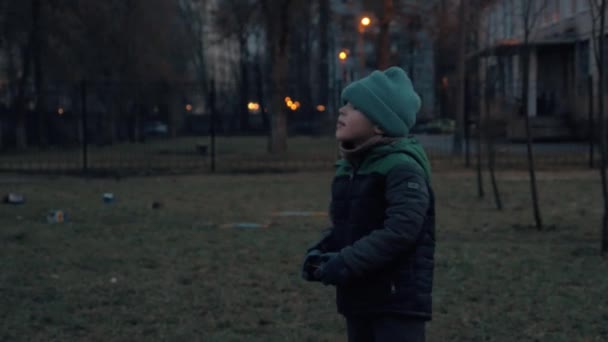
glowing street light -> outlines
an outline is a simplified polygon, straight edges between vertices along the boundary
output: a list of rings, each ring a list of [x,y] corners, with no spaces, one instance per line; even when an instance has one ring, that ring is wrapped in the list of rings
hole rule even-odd
[[[361,19],[361,25],[365,27],[369,26],[371,23],[371,19],[368,17],[366,16]]]
[[[347,51],[343,50],[339,52],[338,56],[341,61],[345,61],[348,57]]]
[[[299,101],[294,101],[289,97],[285,97],[285,100],[284,98],[287,107],[294,111],[298,110],[300,108],[301,104]]]
[[[191,112],[193,108],[194,107],[190,104],[187,104],[185,107],[185,108],[187,112]]]
[[[256,112],[260,110],[260,107],[259,103],[255,102],[249,102],[247,106],[250,112]]]
[[[57,111],[58,115],[61,116],[65,113],[65,111],[63,107],[59,107]]]
[[[322,112],[323,112],[327,109],[326,108],[324,105],[320,104],[316,106],[317,111]]]

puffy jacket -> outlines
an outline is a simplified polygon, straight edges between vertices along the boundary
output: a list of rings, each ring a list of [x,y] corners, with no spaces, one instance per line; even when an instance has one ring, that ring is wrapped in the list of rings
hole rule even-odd
[[[332,198],[330,211],[333,228],[315,247],[325,252],[340,252],[346,265],[354,275],[348,283],[336,287],[338,312],[344,315],[378,313],[393,313],[430,320],[432,313],[432,294],[435,240],[435,221],[434,196],[431,186],[429,164],[422,148],[415,139],[407,138],[396,142],[371,149],[358,167],[345,160],[338,161],[336,174],[332,184]]]

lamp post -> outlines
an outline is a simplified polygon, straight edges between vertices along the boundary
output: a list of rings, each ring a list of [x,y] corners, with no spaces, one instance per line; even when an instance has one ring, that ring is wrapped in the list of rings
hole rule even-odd
[[[336,92],[335,93],[335,98],[334,103],[336,104],[336,108],[330,112],[330,118],[332,122],[335,122],[338,108],[342,106],[340,105],[341,101],[340,99],[342,90],[347,81],[347,77],[346,64],[349,57],[349,50],[343,49],[339,51],[337,56],[339,60],[340,64],[340,77],[335,80],[337,84],[335,88]],[[337,155],[339,159],[339,150],[336,151]]]
[[[348,58],[349,57],[348,50],[343,49],[338,53],[338,57],[340,61],[341,69],[341,79],[343,83],[345,83],[347,78],[346,66],[345,65]]]
[[[359,60],[359,77],[363,77],[364,75],[366,63],[365,56],[365,51],[364,36],[366,28],[371,24],[371,19],[367,16],[363,16],[359,22],[358,33],[357,47]]]

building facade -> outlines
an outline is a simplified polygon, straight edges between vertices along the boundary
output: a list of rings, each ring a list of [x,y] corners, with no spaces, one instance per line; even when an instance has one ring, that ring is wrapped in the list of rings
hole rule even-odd
[[[588,0],[497,0],[487,2],[481,9],[479,24],[477,30],[480,49],[469,57],[479,66],[480,77],[490,90],[493,112],[505,122],[507,136],[513,139],[521,139],[525,133],[521,114],[521,106],[526,106],[528,115],[537,125],[535,137],[552,139],[588,136],[589,107],[591,100],[597,106],[598,93],[597,88],[598,69],[596,64],[593,35],[593,19]],[[527,93],[527,103],[522,104],[523,92],[523,75],[522,54],[527,30],[528,34],[528,49],[530,54],[529,73],[529,87]]]
[[[352,81],[367,75],[377,68],[377,36],[379,32],[378,19],[372,11],[366,11],[361,0],[331,0],[332,16],[330,31],[333,61],[332,65],[333,87],[339,90]],[[423,102],[420,115],[426,117],[433,117],[436,113],[436,106],[434,64],[434,52],[432,38],[423,25],[417,26],[411,26],[409,20],[404,19],[424,15],[432,6],[435,1],[422,2],[410,0],[411,1],[400,1],[395,9],[396,15],[390,27],[390,50],[389,54],[392,62],[404,69],[412,79],[416,90],[420,95]],[[364,27],[360,20],[365,17],[370,17],[370,24]],[[339,57],[341,52],[345,53],[344,58]]]

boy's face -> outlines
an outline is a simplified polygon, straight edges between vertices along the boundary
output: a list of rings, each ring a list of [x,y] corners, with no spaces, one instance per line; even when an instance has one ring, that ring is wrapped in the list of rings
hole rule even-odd
[[[358,110],[349,102],[339,109],[339,115],[336,128],[336,139],[340,142],[347,142],[357,144],[361,143],[374,136],[383,133],[380,129],[371,122],[362,112]]]

